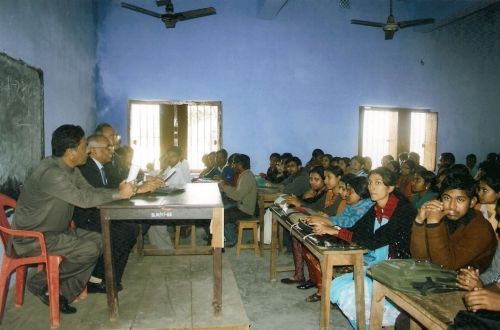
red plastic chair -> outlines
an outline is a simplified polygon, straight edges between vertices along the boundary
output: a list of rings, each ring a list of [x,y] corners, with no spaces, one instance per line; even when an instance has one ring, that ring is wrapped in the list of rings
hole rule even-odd
[[[0,324],[3,318],[8,290],[10,275],[15,269],[16,273],[16,282],[15,286],[16,290],[15,303],[16,307],[22,306],[24,298],[24,290],[26,278],[27,265],[40,265],[45,267],[47,275],[47,281],[49,293],[49,299],[51,322],[51,328],[57,328],[60,323],[59,298],[59,266],[64,257],[60,256],[48,256],[44,237],[41,232],[20,230],[12,230],[6,216],[5,208],[16,208],[16,201],[0,193],[0,235],[4,248],[4,252],[0,274]],[[41,253],[39,256],[29,257],[21,257],[14,255],[9,256],[5,253],[10,236],[35,238],[40,242]]]

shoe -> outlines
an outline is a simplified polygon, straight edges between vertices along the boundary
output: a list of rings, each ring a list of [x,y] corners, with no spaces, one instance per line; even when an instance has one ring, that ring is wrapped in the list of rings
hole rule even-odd
[[[63,296],[59,294],[59,309],[61,313],[66,314],[73,314],[77,312],[77,309],[69,304],[68,300]],[[50,306],[50,302],[48,293],[45,289],[39,290],[41,291],[36,291],[28,287],[28,290],[42,301],[45,305]]]
[[[307,281],[297,286],[298,289],[302,289],[303,290],[309,289],[315,287],[316,287],[315,282],[314,284],[311,280],[307,280]]]
[[[87,292],[90,293],[106,293],[106,285],[104,281],[100,282],[102,283],[96,283],[88,282],[87,285]],[[123,290],[123,287],[121,283],[120,283],[116,285],[116,287],[118,292]]]
[[[316,293],[313,294],[309,296],[304,300],[307,302],[317,302],[321,300],[321,296]]]
[[[61,294],[59,297],[59,308],[61,313],[66,314],[73,314],[77,312],[77,309],[69,304],[68,300],[63,296]]]
[[[101,283],[96,283],[88,282],[87,285],[87,292],[90,293],[106,293],[106,286],[103,280]]]
[[[296,280],[292,278],[283,278],[282,280],[281,278],[281,283],[286,284],[292,284],[301,283],[301,284],[305,281],[303,280]]]
[[[225,243],[224,246],[226,247],[231,248],[235,246],[237,242],[233,242],[235,243]]]

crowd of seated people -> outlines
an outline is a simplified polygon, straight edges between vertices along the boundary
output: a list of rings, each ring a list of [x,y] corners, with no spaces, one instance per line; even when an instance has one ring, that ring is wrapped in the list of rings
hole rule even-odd
[[[269,168],[259,176],[288,196],[287,204],[309,209],[316,213],[306,219],[316,235],[332,235],[370,250],[364,257],[365,269],[384,260],[395,258],[426,259],[458,273],[457,285],[467,291],[464,298],[465,305],[472,313],[483,309],[500,312],[500,254],[498,246],[500,235],[500,155],[492,153],[483,161],[478,163],[475,154],[466,155],[465,164],[457,164],[453,153],[441,153],[435,174],[419,164],[419,155],[413,152],[401,153],[396,160],[390,155],[384,156],[380,167],[372,169],[371,158],[358,155],[351,157],[335,157],[316,148],[304,167],[300,158],[289,153],[272,153],[269,158]],[[109,201],[128,198],[137,193],[153,191],[164,184],[163,177],[149,176],[139,185],[125,182],[131,163],[131,148],[119,147],[116,131],[109,124],[101,124],[87,140],[80,126],[63,125],[54,132],[52,139],[53,155],[43,160],[27,180],[19,199],[13,222],[13,228],[35,230],[45,232],[49,253],[65,255],[60,271],[61,281],[61,312],[73,314],[77,310],[70,304],[86,285],[90,292],[106,292],[98,211],[95,206]],[[251,158],[242,152],[229,155],[225,149],[204,156],[205,169],[199,174],[201,178],[216,180],[223,195],[225,247],[235,246],[237,221],[255,216],[257,208],[257,180],[251,169]],[[280,281],[285,284],[296,284],[299,289],[316,288],[316,292],[306,298],[307,303],[321,300],[321,269],[319,260],[298,241],[289,237],[289,248],[293,253],[295,274]],[[122,277],[130,251],[137,236],[137,224],[111,226],[115,275],[118,289],[122,289]],[[357,326],[353,273],[345,272],[333,280],[329,300],[338,306],[353,326]],[[176,177],[172,182],[190,182],[189,167],[179,147],[171,147],[166,154],[166,170],[176,168]],[[392,327],[396,322],[400,329],[406,328],[409,316],[386,300],[382,325]],[[28,289],[48,305],[47,285],[43,273],[30,277]],[[19,255],[28,256],[37,251],[27,242],[21,239],[13,242],[13,247]],[[365,300],[367,315],[370,309],[372,286],[370,277],[365,276]],[[161,239],[170,236],[163,226],[158,226],[150,232]],[[73,253],[84,250],[87,256],[84,261]],[[68,223],[74,218],[78,229],[69,229]],[[32,210],[37,210],[37,223],[33,222]],[[305,275],[303,264],[307,265],[309,280]]]
[[[371,170],[366,166],[371,162],[360,156],[348,157],[332,157],[317,148],[308,163],[317,167],[309,168],[309,188],[305,187],[307,168],[298,167],[296,157],[292,160],[288,180],[280,189],[290,195],[287,201],[291,206],[304,206],[322,212],[322,205],[317,201],[326,194],[328,164],[336,162],[342,172],[335,177],[340,183],[334,193],[347,201],[347,206],[321,216],[310,216],[307,220],[316,235],[332,235],[365,247],[370,251],[365,257],[365,266],[372,266],[383,260],[398,258],[424,259],[458,272],[457,285],[469,291],[463,300],[470,311],[485,309],[500,311],[500,253],[497,248],[497,242],[500,237],[499,219],[500,179],[500,155],[490,153],[486,160],[478,164],[475,155],[467,155],[465,164],[456,164],[454,154],[447,152],[440,155],[436,173],[420,165],[420,156],[416,152],[401,153],[396,161],[390,154],[383,157],[381,167]],[[317,286],[317,291],[305,300],[311,302],[320,300],[321,271],[318,260],[297,240],[293,240],[293,258],[296,272],[291,276],[280,281],[286,284],[298,284],[297,289],[308,289]],[[355,298],[352,272],[334,278],[330,295],[331,302],[337,304],[352,324],[356,327]],[[409,325],[408,316],[386,300],[384,309],[383,326],[393,326],[398,318],[397,328],[404,329]],[[371,295],[371,279],[365,276],[366,311],[370,311]],[[302,196],[299,191],[291,192],[298,185],[286,186],[301,181]],[[308,267],[309,281],[304,275],[304,260]]]

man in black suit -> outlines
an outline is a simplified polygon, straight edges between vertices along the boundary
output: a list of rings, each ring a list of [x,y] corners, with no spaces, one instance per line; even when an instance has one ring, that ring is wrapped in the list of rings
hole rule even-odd
[[[125,165],[123,159],[117,153],[112,153],[111,159],[104,166],[104,167],[108,174],[108,178],[109,184],[114,187],[114,186],[119,185],[120,182],[127,178],[129,170]],[[100,123],[96,128],[94,134],[104,136],[108,139],[115,150],[119,148],[120,144],[120,137],[115,130],[110,124],[106,123]]]
[[[85,164],[79,167],[80,172],[91,185],[97,188],[114,188],[114,184],[108,178],[109,175],[103,166],[110,162],[113,154],[113,145],[104,135],[93,135],[87,138],[88,144],[89,156]],[[122,290],[121,281],[130,252],[134,245],[138,234],[138,229],[137,224],[125,221],[111,222],[111,234],[112,254],[113,264],[115,272],[115,280],[117,284],[117,289]],[[101,232],[100,215],[98,208],[88,208],[86,209],[75,207],[73,217],[77,227],[91,231],[97,232]],[[87,287],[89,293],[105,293],[106,289],[104,281],[104,266],[102,255],[98,260],[93,272],[91,280],[97,282],[101,279],[101,283],[96,283],[88,282]]]

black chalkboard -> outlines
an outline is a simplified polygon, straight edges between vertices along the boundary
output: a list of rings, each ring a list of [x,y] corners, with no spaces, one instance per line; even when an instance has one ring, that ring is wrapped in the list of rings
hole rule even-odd
[[[23,182],[33,167],[38,164],[44,153],[43,130],[43,74],[42,70],[28,65],[20,60],[14,59],[4,53],[0,53],[0,191],[15,196],[19,184]]]

